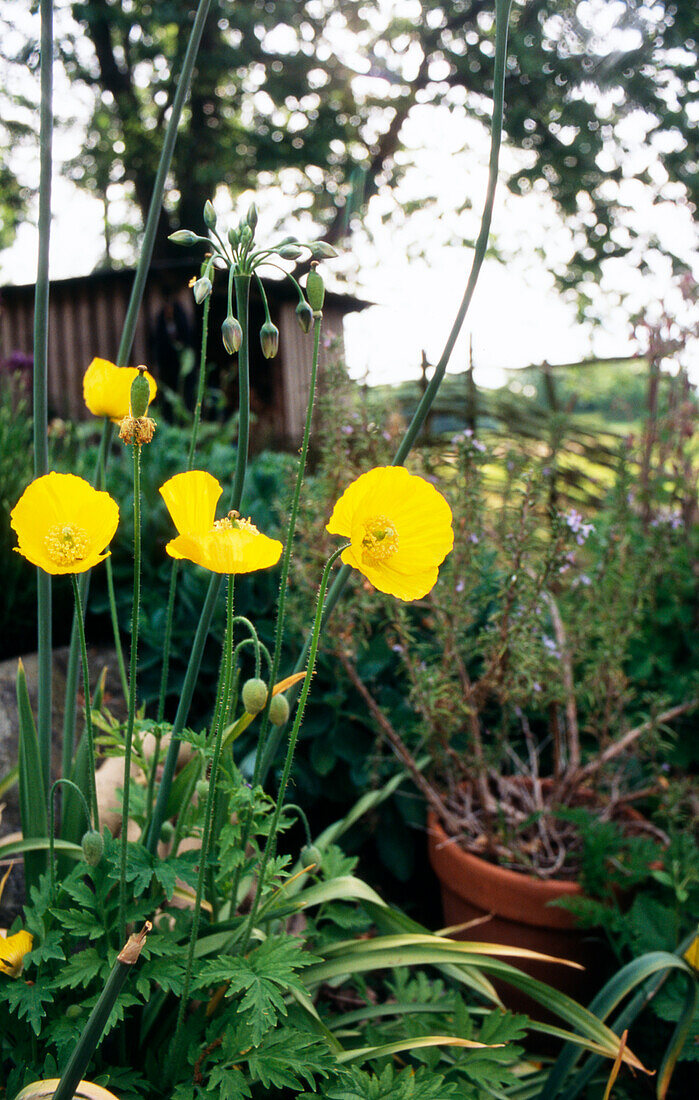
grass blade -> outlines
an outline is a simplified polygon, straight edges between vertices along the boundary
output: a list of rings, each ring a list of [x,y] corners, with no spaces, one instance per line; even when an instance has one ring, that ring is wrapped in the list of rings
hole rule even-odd
[[[38,737],[30,702],[24,666],[20,658],[18,665],[16,683],[19,723],[19,804],[22,833],[25,840],[48,839],[48,826],[41,755]],[[45,852],[27,849],[24,861],[27,896],[32,885],[37,885],[39,876],[46,871],[47,863]]]

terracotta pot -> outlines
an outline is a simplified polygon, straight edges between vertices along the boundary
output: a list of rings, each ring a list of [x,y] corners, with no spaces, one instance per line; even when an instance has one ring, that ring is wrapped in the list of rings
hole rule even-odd
[[[583,971],[564,965],[508,958],[503,960],[585,1004],[603,983],[603,969],[609,955],[608,949],[594,930],[576,930],[574,916],[568,911],[549,904],[557,898],[582,896],[582,888],[573,881],[538,879],[525,873],[502,868],[462,849],[455,840],[446,834],[435,814],[428,813],[428,838],[430,862],[440,882],[445,924],[451,926],[489,916],[489,920],[455,934],[457,939],[506,944],[529,949],[578,963],[584,967]],[[534,1011],[533,1002],[507,985],[497,987],[508,1007],[521,1011]]]

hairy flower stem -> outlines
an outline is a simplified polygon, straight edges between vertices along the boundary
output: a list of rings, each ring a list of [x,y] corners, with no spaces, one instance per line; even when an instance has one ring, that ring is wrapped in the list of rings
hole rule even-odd
[[[112,629],[122,690],[124,699],[128,698],[128,683],[119,627],[116,603],[111,556],[108,556],[105,561],[109,604]]]
[[[225,701],[229,695],[232,673],[233,635],[234,630],[233,602],[234,584],[233,577],[229,575],[227,591],[227,616],[224,646],[222,675],[214,728],[214,747],[205,812],[204,828],[200,853],[196,894],[193,913],[184,983],[179,1005],[177,1022],[172,1044],[173,1069],[172,1080],[176,1080],[183,1053],[181,1036],[190,989],[194,955],[199,929],[203,894],[205,885],[216,794],[216,785],[224,727]]]
[[[512,0],[495,0],[496,36],[493,87],[493,108],[488,183],[480,227],[467,284],[461,304],[432,377],[424,392],[393,460],[393,465],[402,465],[410,452],[434,402],[468,311],[486,252],[494,203],[503,126],[504,92],[509,17]],[[335,579],[328,595],[322,628],[337,604],[352,571],[350,565],[343,565]],[[258,781],[264,784],[276,754],[284,729],[278,728],[269,739],[265,749]],[[310,643],[310,635],[297,661],[294,671],[303,669]]]
[[[168,680],[173,618],[179,565],[177,560],[172,561],[167,607],[157,714],[157,723],[163,722]],[[202,333],[197,394],[188,454],[187,471],[192,471],[198,437],[206,378],[206,360],[208,341],[208,328],[211,298],[210,294],[204,301],[202,320]],[[157,755],[154,755],[151,773],[153,780],[157,767]],[[152,798],[152,785],[149,777],[149,792]]]
[[[48,437],[47,433],[48,411],[47,382],[49,284],[49,253],[51,218],[53,95],[53,3],[49,0],[40,0],[41,28],[40,75],[41,92],[40,105],[40,153],[39,240],[34,315],[33,417],[34,477],[48,474]],[[38,663],[38,700],[37,727],[44,791],[48,795],[51,766],[52,656],[52,604],[50,575],[39,568],[37,575]]]
[[[78,581],[75,574],[71,574],[75,605],[75,621],[78,627],[80,649],[82,660],[84,694],[85,730],[88,753],[88,764],[93,826],[95,830],[99,832],[99,818],[95,778],[96,766],[93,731],[91,715],[91,697],[89,679],[89,670],[83,614]]]
[[[301,724],[314,670],[321,630],[325,597],[332,567],[347,545],[343,545],[333,552],[325,565],[318,594],[314,621],[305,676],[303,681],[292,728],[289,737],[285,762],[276,801],[275,809],[263,855],[257,871],[255,894],[241,947],[241,954],[245,954],[251,937],[262,894],[266,869],[273,852],[286,789],[290,775],[296,743]]]
[[[175,768],[181,740],[181,733],[186,723],[200,668],[203,652],[222,583],[222,575],[212,574],[207,593],[191,648],[190,656],[171,733],[171,738],[164,764],[162,777],[152,818],[147,830],[146,843],[151,855],[156,851],[158,838],[165,816],[165,810],[174,778]],[[242,339],[238,355],[239,385],[239,432],[234,484],[229,509],[239,510],[241,502],[247,465],[249,432],[249,276],[236,277],[236,297],[239,323],[242,329]]]
[[[133,737],[135,721],[139,623],[140,607],[141,563],[141,444],[133,443],[134,522],[134,550],[133,591],[129,677],[128,714],[125,741],[124,769],[120,845],[119,918],[119,937],[122,941],[126,933],[125,909],[126,903],[126,870],[130,793],[130,775]]]

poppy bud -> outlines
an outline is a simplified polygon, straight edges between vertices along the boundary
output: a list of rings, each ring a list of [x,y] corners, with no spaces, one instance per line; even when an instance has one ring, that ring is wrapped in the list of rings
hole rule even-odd
[[[202,304],[211,293],[212,289],[212,284],[210,279],[206,276],[202,276],[193,283],[193,295],[197,304]]]
[[[190,247],[203,239],[191,231],[185,229],[176,231],[169,235],[168,239],[175,245]]]
[[[264,357],[268,359],[274,358],[278,352],[279,342],[279,330],[271,321],[267,321],[262,327],[260,331],[260,338],[262,350]]]
[[[227,352],[232,355],[238,351],[242,342],[242,328],[238,320],[233,315],[229,315],[223,322],[221,331],[223,343]]]
[[[209,781],[206,779],[201,779],[196,783],[195,790],[197,797],[200,802],[204,801],[208,797],[209,789]]]
[[[269,711],[269,719],[272,724],[276,726],[283,726],[288,720],[290,712],[289,704],[285,695],[281,694],[276,694],[271,701]]]
[[[249,714],[255,715],[259,713],[264,709],[267,699],[267,687],[264,681],[259,678],[250,678],[243,685],[241,693],[242,702],[245,709]]]
[[[321,312],[323,307],[325,290],[324,283],[322,278],[314,267],[308,274],[306,282],[306,294],[310,305],[314,312]]]
[[[305,300],[301,300],[296,309],[296,314],[300,327],[304,333],[308,333],[312,327],[313,321],[313,312],[309,304]]]
[[[215,210],[213,204],[209,199],[205,203],[203,213],[203,218],[207,228],[212,229],[214,228],[217,220]]]
[[[83,835],[81,843],[84,858],[89,867],[96,867],[100,862],[102,858],[104,850],[104,841],[102,835],[98,832],[94,830],[89,830]]]
[[[139,418],[145,416],[147,411],[150,399],[150,388],[149,383],[145,376],[146,367],[138,367],[139,372],[131,384],[130,393],[131,415],[135,418]]]
[[[160,830],[160,841],[166,844],[170,843],[173,839],[175,830],[172,822],[166,820],[163,823]]]
[[[316,845],[311,844],[303,847],[300,853],[300,860],[304,868],[319,867],[322,861],[322,854]]]

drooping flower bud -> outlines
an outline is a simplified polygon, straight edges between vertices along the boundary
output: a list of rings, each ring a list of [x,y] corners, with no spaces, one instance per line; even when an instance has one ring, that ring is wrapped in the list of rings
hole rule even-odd
[[[300,856],[300,860],[303,867],[307,869],[314,866],[319,867],[322,861],[322,854],[315,844],[307,844],[301,849]]]
[[[201,237],[189,230],[182,229],[174,232],[167,237],[173,244],[190,247],[203,239]]]
[[[85,862],[91,867],[96,867],[100,862],[102,858],[104,850],[104,841],[102,835],[95,830],[89,830],[82,837],[81,845]]]
[[[288,721],[290,710],[289,704],[285,695],[281,694],[276,694],[271,701],[269,711],[269,719],[272,724],[276,726],[282,726]]]
[[[130,395],[131,415],[135,418],[144,417],[147,411],[150,400],[150,386],[148,380],[145,376],[146,368],[139,365],[137,374],[132,383],[130,389]]]
[[[275,357],[278,351],[279,343],[279,330],[271,321],[267,321],[263,325],[260,331],[260,338],[262,351],[265,358],[270,359]]]
[[[211,201],[207,200],[205,203],[203,213],[203,218],[207,228],[212,229],[215,227],[217,219],[215,209]]]
[[[243,333],[242,328],[238,320],[233,315],[229,315],[224,321],[222,325],[222,338],[225,349],[231,355],[235,354],[241,346]]]
[[[296,314],[300,327],[304,333],[308,333],[312,327],[313,321],[313,311],[310,306],[305,300],[301,300],[296,308]]]
[[[323,307],[325,290],[323,279],[314,267],[308,274],[306,282],[306,293],[308,301],[314,312],[321,312]]]
[[[243,685],[241,692],[241,696],[244,708],[250,714],[254,715],[259,713],[264,709],[267,699],[267,687],[264,681],[259,678],[250,678]]]
[[[193,293],[196,304],[202,304],[211,293],[212,289],[212,281],[206,276],[202,276],[193,283]]]
[[[197,797],[200,802],[204,801],[208,796],[210,783],[207,779],[200,779],[195,786],[195,790]]]
[[[174,826],[171,821],[166,820],[162,823],[159,838],[162,843],[169,844],[172,840],[174,836],[175,830]]]

